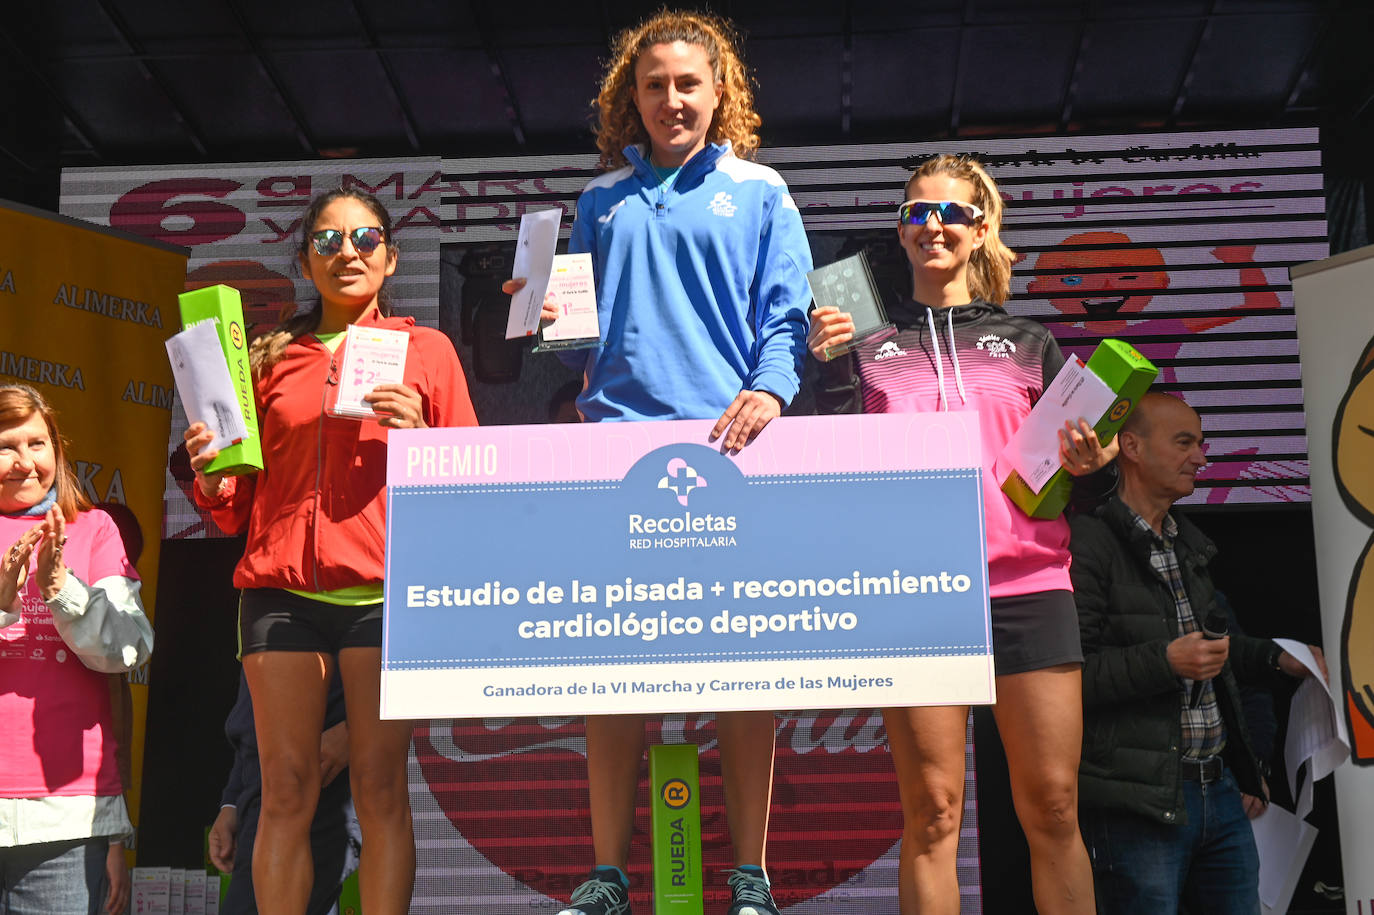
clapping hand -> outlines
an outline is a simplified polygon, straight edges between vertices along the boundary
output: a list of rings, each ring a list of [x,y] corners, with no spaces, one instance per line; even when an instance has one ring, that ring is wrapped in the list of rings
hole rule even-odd
[[[65,585],[67,576],[67,568],[61,556],[67,541],[65,533],[65,520],[59,508],[55,506],[48,510],[42,525],[43,531],[37,547],[38,561],[35,575],[40,594],[45,601],[53,600]]]
[[[0,561],[0,611],[8,609],[15,603],[27,580],[29,564],[36,546],[42,538],[46,529],[45,523],[40,523],[22,534],[6,551]]]

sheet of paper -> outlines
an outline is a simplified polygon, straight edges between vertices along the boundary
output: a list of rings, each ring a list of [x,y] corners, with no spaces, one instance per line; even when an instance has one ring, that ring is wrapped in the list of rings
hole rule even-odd
[[[170,901],[170,867],[137,867],[133,869],[131,882],[132,910],[133,915],[169,915]]]
[[[168,339],[165,344],[177,388],[189,422],[203,422],[216,435],[207,448],[219,450],[241,441],[248,435],[219,338],[216,323],[214,319],[200,322]]]
[[[592,261],[590,253],[557,255],[554,259],[547,290],[559,312],[559,318],[543,330],[544,341],[560,341],[599,338],[599,327]]]
[[[184,915],[206,915],[206,874],[202,871],[188,870],[184,876],[185,887],[184,894]]]
[[[1285,744],[1285,763],[1298,817],[1305,818],[1312,808],[1312,784],[1330,774],[1349,757],[1349,741],[1343,715],[1308,646],[1290,639],[1273,639],[1275,643],[1305,666],[1313,675],[1303,680],[1294,695],[1290,707],[1288,732]],[[1308,763],[1308,772],[1299,792],[1297,785],[1299,769]]]
[[[559,228],[563,213],[561,208],[524,213],[521,218],[511,276],[526,279],[526,285],[512,297],[506,332],[507,340],[533,335],[538,328],[540,312],[552,273]]]
[[[409,335],[403,331],[353,325],[349,325],[343,351],[343,362],[340,370],[338,396],[332,411],[335,415],[364,419],[377,416],[371,405],[361,399],[370,392],[378,385],[386,383],[399,384],[403,381]]]
[[[219,915],[220,909],[220,894],[221,878],[219,874],[207,875],[205,897],[205,907],[206,915]]]
[[[1081,416],[1093,425],[1116,400],[1115,393],[1076,357],[1070,357],[1049,387],[1044,392],[1005,449],[1000,459],[1016,470],[1034,492],[1038,493],[1060,467],[1059,455],[1060,443],[1058,434],[1067,421],[1075,421]]]
[[[169,889],[169,915],[185,915],[185,892],[184,869],[180,868],[172,868],[170,872]]]
[[[1287,912],[1294,891],[1319,831],[1292,813],[1271,803],[1261,815],[1251,821],[1259,857],[1259,895],[1264,912],[1282,913]]]

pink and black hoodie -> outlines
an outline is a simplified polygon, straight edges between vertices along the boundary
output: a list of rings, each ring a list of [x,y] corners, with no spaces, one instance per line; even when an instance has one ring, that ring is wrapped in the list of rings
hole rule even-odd
[[[861,344],[847,356],[822,365],[816,408],[822,413],[873,413],[977,410],[979,414],[983,455],[983,494],[988,546],[990,593],[993,598],[1054,590],[1070,590],[1069,526],[1063,517],[1043,521],[1028,517],[1002,493],[992,465],[1065,361],[1057,342],[1043,326],[1030,319],[1010,315],[1002,308],[977,299],[966,305],[935,309],[910,300],[890,308],[889,317],[898,327],[897,334],[880,341]]]

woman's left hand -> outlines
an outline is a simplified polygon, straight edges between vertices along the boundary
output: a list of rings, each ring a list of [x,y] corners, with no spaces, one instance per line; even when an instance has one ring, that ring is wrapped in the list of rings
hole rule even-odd
[[[766,425],[781,414],[782,405],[780,400],[770,392],[743,390],[717,421],[710,434],[710,440],[714,440],[725,434],[721,447],[723,453],[737,452],[754,439]]]
[[[130,877],[123,843],[114,843],[109,846],[107,854],[106,869],[109,886],[109,892],[104,909],[106,915],[123,915],[128,909],[131,894]]]
[[[8,610],[16,601],[27,580],[29,564],[35,547],[42,537],[45,529],[45,524],[38,524],[21,535],[5,552],[0,560],[0,611]]]
[[[1095,431],[1084,418],[1080,417],[1076,423],[1066,421],[1064,429],[1059,432],[1060,442],[1060,464],[1072,476],[1082,476],[1097,471],[1115,459],[1119,450],[1119,441],[1115,438],[1106,446],[1102,446]]]
[[[44,532],[37,548],[38,555],[36,575],[36,581],[42,598],[46,601],[54,599],[66,583],[67,571],[62,555],[67,539],[65,532],[65,520],[59,508],[55,506],[47,511],[43,525]]]
[[[378,384],[370,393],[364,395],[363,400],[370,403],[379,416],[378,423],[389,428],[427,428],[423,415],[423,403],[420,394],[404,384],[387,384]]]

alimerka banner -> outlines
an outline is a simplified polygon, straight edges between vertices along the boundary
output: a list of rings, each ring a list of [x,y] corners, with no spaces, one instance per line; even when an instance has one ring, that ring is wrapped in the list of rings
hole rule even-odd
[[[142,597],[151,618],[154,609],[162,521],[165,451],[173,402],[173,383],[163,341],[180,329],[176,300],[184,281],[188,250],[12,203],[0,204],[0,383],[23,382],[39,390],[57,409],[61,428],[70,443],[69,457],[87,497],[114,516],[142,579]],[[146,667],[129,675],[133,700],[133,779],[128,792],[132,816],[137,814],[147,688]]]
[[[994,699],[976,413],[781,418],[734,458],[707,442],[711,421],[487,427],[393,433],[388,444],[388,533],[382,714],[392,718],[639,713],[985,703]]]

